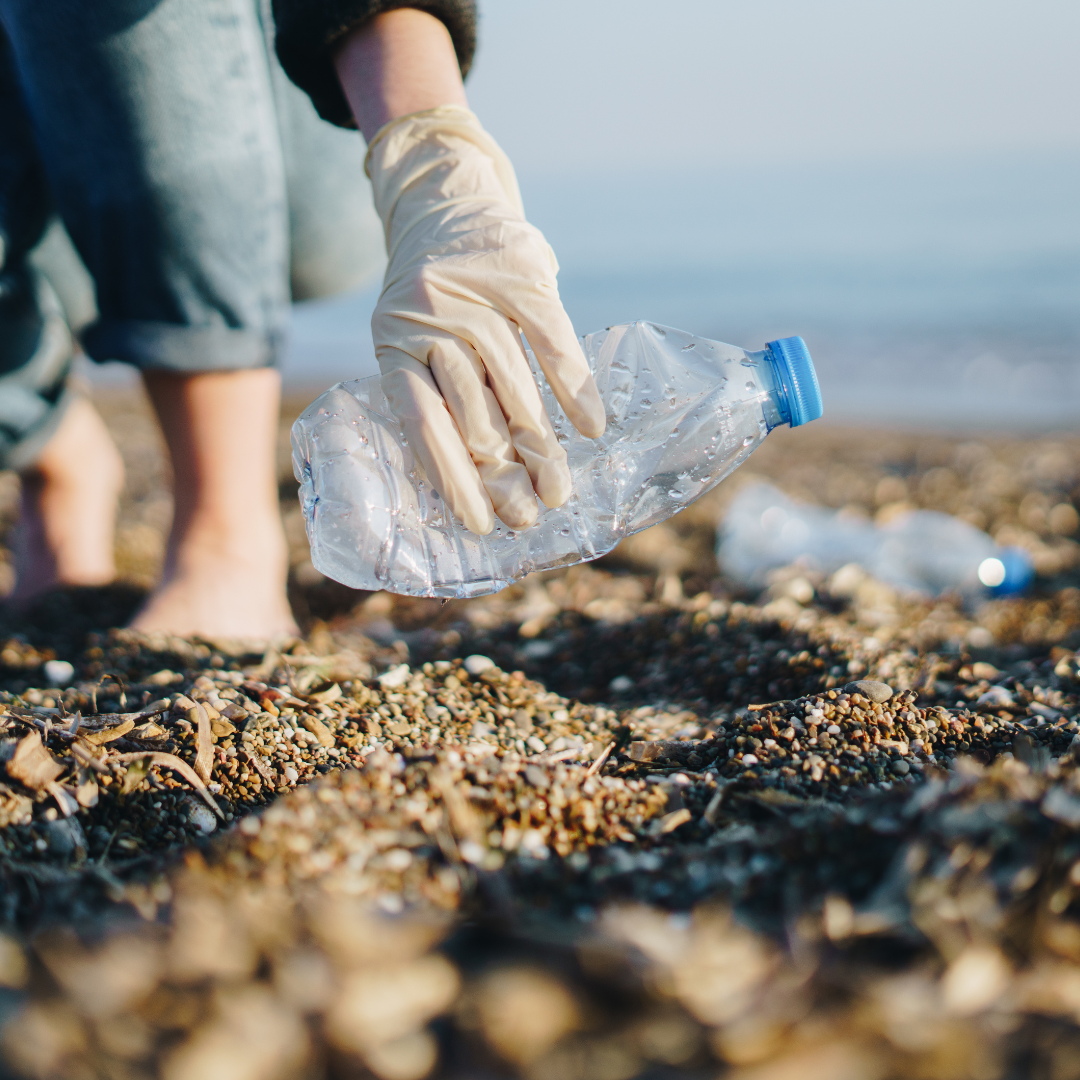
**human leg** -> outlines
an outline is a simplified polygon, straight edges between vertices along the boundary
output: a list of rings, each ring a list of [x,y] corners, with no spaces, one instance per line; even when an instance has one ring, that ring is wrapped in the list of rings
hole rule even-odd
[[[199,581],[200,567],[213,579],[223,562],[205,541],[211,474],[188,458],[201,454],[200,412],[222,416],[248,455],[271,452],[250,401],[236,401],[225,381],[199,381],[214,371],[252,371],[276,363],[289,300],[289,230],[293,240],[292,286],[300,296],[324,295],[358,283],[371,261],[374,234],[359,137],[324,126],[267,53],[266,4],[259,0],[104,0],[89,6],[78,0],[0,0],[0,15],[13,36],[38,141],[69,233],[96,281],[100,316],[82,337],[92,359],[122,359],[141,367],[167,432],[174,421],[195,424],[192,438],[168,437],[177,481],[178,505],[164,581],[140,617],[138,625],[185,630],[209,632],[222,633],[221,620],[206,613],[205,596],[225,594]],[[281,604],[267,602],[260,587],[251,584],[251,624],[282,625],[283,581],[274,573]],[[253,564],[274,561],[242,538],[243,517],[218,518],[228,550],[253,552]],[[228,465],[233,448],[217,446],[207,459],[234,475],[244,475]],[[264,521],[263,537],[281,528],[265,522],[265,507],[248,515]],[[182,503],[201,508],[188,521]],[[234,593],[229,602],[235,613],[244,604]]]
[[[226,380],[208,374],[182,380],[153,371],[145,374],[147,388],[164,430],[174,465],[175,516],[162,583],[132,624],[141,630],[186,628],[220,636],[270,637],[297,632],[290,610],[283,602],[288,552],[279,524],[276,479],[272,470],[280,380],[265,370],[239,373]],[[307,96],[288,81],[268,46],[268,58],[286,179],[289,230],[291,291],[294,300],[318,299],[361,286],[375,279],[385,266],[381,228],[363,172],[364,144],[358,135],[321,122]],[[235,418],[244,415],[262,429],[240,432]],[[269,4],[259,2],[266,21]],[[242,438],[224,437],[229,430]]]
[[[113,550],[115,518],[124,475],[122,462],[108,431],[91,404],[66,387],[72,352],[71,338],[49,287],[18,257],[0,271],[0,466],[18,471],[21,483],[20,512],[14,535],[15,587],[11,598],[22,603],[57,585],[98,585],[110,581],[115,573]]]
[[[10,34],[34,135],[64,224],[96,283],[99,317],[81,336],[91,359],[127,361],[141,368],[166,435],[176,479],[176,511],[163,580],[136,621],[142,627],[192,634],[271,637],[295,631],[284,592],[285,543],[277,506],[273,456],[279,391],[275,371],[288,310],[288,218],[282,157],[262,26],[252,0],[106,0],[89,6],[78,0],[0,0],[0,18]]]
[[[88,586],[107,584],[115,577],[114,532],[117,505],[124,475],[122,460],[100,416],[89,402],[79,397],[67,407],[59,424],[32,464],[21,472],[21,503],[14,544],[16,583],[11,599],[21,603],[57,585]]]
[[[279,515],[274,457],[280,399],[280,378],[276,370],[256,370],[183,375],[146,371],[144,381],[162,427],[174,467],[174,519],[161,583],[134,621],[134,628],[214,637],[275,638],[297,633],[286,598],[287,549]]]
[[[123,478],[122,462],[104,426],[90,404],[66,388],[73,343],[53,291],[31,262],[31,253],[43,233],[52,209],[42,168],[17,79],[13,55],[0,30],[0,467],[18,470],[22,483],[20,515],[15,534],[15,600],[26,600],[57,584],[92,585],[108,582],[114,576],[113,534],[117,501]]]

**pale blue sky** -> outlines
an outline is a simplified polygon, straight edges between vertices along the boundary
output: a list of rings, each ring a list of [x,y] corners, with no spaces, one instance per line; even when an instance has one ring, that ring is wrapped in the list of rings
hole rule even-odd
[[[665,162],[674,168],[735,167],[757,161],[842,161],[937,155],[1080,149],[1080,2],[1068,0],[663,0],[481,0],[480,48],[468,87],[471,103],[511,156],[524,179],[533,174],[571,169],[607,172]]]

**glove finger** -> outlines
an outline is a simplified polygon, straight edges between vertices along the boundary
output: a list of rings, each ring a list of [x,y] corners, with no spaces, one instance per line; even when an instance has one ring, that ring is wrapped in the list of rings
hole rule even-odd
[[[499,313],[489,309],[473,319],[474,345],[486,369],[488,382],[505,417],[513,445],[530,475],[536,492],[547,507],[553,508],[562,505],[571,494],[572,484],[565,451],[559,443],[544,405],[515,324]]]
[[[431,371],[475,465],[497,515],[513,530],[527,529],[536,519],[538,512],[532,481],[526,468],[516,459],[514,446],[500,405],[487,383],[485,370],[476,352],[467,344],[454,336],[439,337],[430,349],[428,355]]]
[[[570,421],[581,434],[589,438],[598,438],[605,431],[606,421],[604,405],[570,320],[563,307],[556,288],[547,282],[542,281],[529,293],[530,303],[513,314],[533,350],[553,392]]]
[[[396,349],[384,348],[379,351],[382,388],[394,415],[400,422],[407,441],[423,467],[429,480],[454,515],[471,531],[479,535],[487,535],[494,528],[494,516],[491,503],[477,470],[430,371],[421,363]]]

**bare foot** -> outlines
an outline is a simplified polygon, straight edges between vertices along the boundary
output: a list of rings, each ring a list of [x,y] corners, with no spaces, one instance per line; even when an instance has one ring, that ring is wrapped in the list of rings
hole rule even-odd
[[[299,633],[286,597],[287,549],[278,503],[275,454],[281,378],[271,369],[183,374],[144,372],[145,384],[159,418],[173,464],[175,510],[162,582],[130,625],[135,629],[209,638],[278,639]]]
[[[71,404],[33,467],[21,474],[22,488],[20,514],[14,545],[16,584],[11,599],[21,604],[58,585],[91,586],[106,584],[115,578],[114,534],[117,506],[124,479],[123,462],[101,418],[89,402],[80,398]]]
[[[278,515],[270,519],[215,527],[192,525],[170,554],[163,580],[131,623],[133,629],[213,639],[218,638],[274,640],[299,634],[286,597],[287,547]]]

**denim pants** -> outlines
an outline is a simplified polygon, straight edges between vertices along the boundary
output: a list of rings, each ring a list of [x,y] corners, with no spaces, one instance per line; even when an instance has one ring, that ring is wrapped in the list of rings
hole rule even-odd
[[[31,465],[63,413],[72,350],[66,320],[93,361],[124,361],[143,369],[189,373],[273,366],[280,358],[291,300],[327,295],[362,284],[382,262],[381,235],[364,171],[362,137],[320,121],[306,96],[288,81],[274,58],[267,0],[0,0],[0,468]]]

